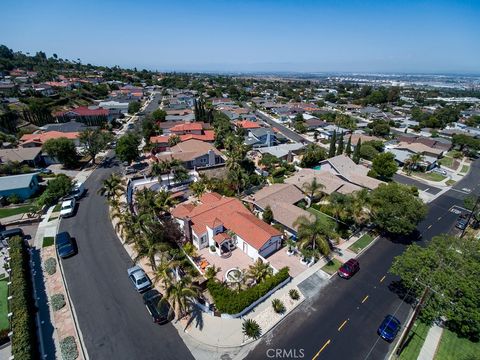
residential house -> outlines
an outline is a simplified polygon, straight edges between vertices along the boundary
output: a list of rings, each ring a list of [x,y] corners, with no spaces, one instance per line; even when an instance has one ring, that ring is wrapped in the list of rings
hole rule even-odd
[[[58,112],[55,113],[54,116],[60,119],[61,122],[64,122],[73,119],[80,122],[92,119],[103,119],[107,121],[111,120],[112,118],[108,109],[100,108],[96,106],[92,107],[80,106],[70,110]]]
[[[254,148],[266,147],[273,146],[277,144],[277,135],[273,129],[260,127],[261,128],[253,128],[248,130],[248,133],[245,138],[244,143],[253,147]]]
[[[51,132],[74,133],[79,133],[85,130],[90,129],[95,130],[93,129],[98,129],[98,126],[88,126],[84,123],[75,121],[76,120],[72,120],[64,123],[57,123],[47,124],[41,127],[40,129],[45,132]]]
[[[308,131],[316,130],[316,129],[320,128],[324,128],[329,125],[328,124],[327,122],[319,119],[315,117],[311,117],[305,121],[305,125]]]
[[[23,200],[27,199],[34,195],[39,189],[39,182],[37,173],[28,173],[30,174],[25,174],[0,177],[0,196],[4,197],[6,198],[10,196],[15,195],[19,197]]]
[[[257,149],[262,155],[267,153],[272,155],[282,160],[286,160],[290,162],[293,160],[293,154],[297,154],[305,148],[305,144],[296,142],[294,143],[280,144],[280,145],[265,147],[261,147]]]
[[[109,111],[109,115],[110,114],[114,117],[119,117],[121,113],[122,114],[127,114],[128,112],[129,103],[127,102],[122,102],[111,100],[107,100],[109,101],[102,101],[98,103],[99,108],[105,109]]]
[[[27,165],[31,167],[38,167],[43,164],[42,157],[42,151],[41,147],[26,148],[21,147],[17,148],[5,149],[0,149],[0,163],[16,162]]]
[[[238,129],[239,128],[247,130],[253,129],[257,129],[262,127],[258,122],[246,120],[242,120],[240,121],[236,121],[233,123],[235,127],[236,128]]]
[[[212,145],[203,141],[194,139],[190,139],[169,148],[169,150],[158,154],[156,156],[159,161],[168,161],[174,159],[181,160],[187,169],[192,169],[209,167],[214,166],[222,166],[225,162],[223,154]]]
[[[41,147],[47,140],[51,139],[66,138],[74,141],[75,145],[79,147],[79,139],[78,141],[79,133],[77,132],[69,132],[51,131],[42,132],[31,134],[24,134],[20,139],[20,146],[24,148],[31,147]]]
[[[259,219],[248,210],[239,199],[228,197],[224,197],[216,193],[207,193],[201,197],[198,205],[188,204],[177,205],[170,213],[184,230],[187,241],[191,241],[194,246],[199,250],[210,247],[214,247],[218,255],[228,257],[233,249],[238,248],[252,259],[256,260],[261,257],[265,258],[277,251],[281,247],[282,235],[278,230]]]
[[[193,139],[211,143],[215,142],[215,134],[213,129],[208,124],[201,122],[196,122],[194,123],[188,123],[178,124],[169,128],[165,135],[154,136],[150,138],[150,143],[155,145],[155,151],[163,151],[167,150],[168,146],[168,141],[170,137],[174,135],[178,135],[180,139],[180,142],[182,142]]]
[[[361,140],[361,144],[364,144],[365,142],[372,141],[381,141],[383,142],[384,140],[378,137],[374,136],[370,136],[365,134],[359,133],[352,133],[354,134],[344,136],[344,143],[346,144],[351,137],[351,141],[352,149],[355,148],[359,140]]]
[[[285,179],[285,183],[294,185],[303,190],[304,184],[312,182],[315,177],[316,181],[324,186],[322,192],[329,195],[335,192],[342,194],[349,194],[362,189],[362,187],[351,183],[326,170],[319,170],[304,168],[294,174],[290,177]]]
[[[211,102],[213,106],[216,106],[235,105],[235,101],[231,99],[227,98],[213,98],[208,100],[212,101]]]

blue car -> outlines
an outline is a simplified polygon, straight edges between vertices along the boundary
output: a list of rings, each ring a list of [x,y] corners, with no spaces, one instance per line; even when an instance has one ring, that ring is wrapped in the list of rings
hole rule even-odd
[[[58,254],[61,258],[66,258],[75,254],[75,248],[72,240],[68,232],[61,232],[56,235],[55,243]]]
[[[388,342],[392,342],[395,338],[401,327],[401,323],[398,319],[391,315],[387,315],[380,326],[377,331],[378,335]]]

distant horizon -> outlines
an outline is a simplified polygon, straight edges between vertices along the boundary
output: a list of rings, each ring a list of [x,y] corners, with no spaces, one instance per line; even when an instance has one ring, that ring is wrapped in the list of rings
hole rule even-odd
[[[365,0],[346,0],[342,2],[331,0],[242,0],[165,1],[159,0],[112,0],[75,2],[58,0],[43,2],[31,0],[3,0],[2,5],[4,17],[0,23],[0,41],[15,50],[35,52],[57,53],[62,58],[79,59],[86,63],[164,71],[213,73],[220,72],[284,72],[446,74],[480,74],[480,25],[480,2],[468,0],[406,0],[401,2]]]

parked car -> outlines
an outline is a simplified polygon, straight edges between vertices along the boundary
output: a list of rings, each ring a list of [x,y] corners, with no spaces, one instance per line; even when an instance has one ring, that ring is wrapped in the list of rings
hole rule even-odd
[[[21,236],[19,237],[24,238],[25,236],[23,230],[20,228],[14,228],[6,230],[0,232],[0,239],[2,242],[6,242],[9,239],[16,236]]]
[[[347,279],[351,278],[354,274],[360,270],[359,262],[355,259],[351,259],[346,262],[339,268],[337,272],[340,277]]]
[[[401,323],[400,322],[397,318],[392,315],[387,315],[378,329],[377,332],[380,337],[389,342],[392,342],[395,338],[401,327]]]
[[[432,172],[440,174],[444,176],[447,176],[447,174],[446,170],[438,168],[434,168],[432,171]]]
[[[56,235],[55,240],[56,249],[58,254],[61,258],[66,258],[71,256],[75,254],[75,247],[73,243],[73,241],[69,233],[67,232],[61,232]]]
[[[128,269],[127,272],[129,277],[137,291],[141,293],[146,291],[150,289],[152,287],[152,283],[151,281],[145,272],[140,266],[136,265]]]
[[[456,225],[455,225],[457,229],[463,230],[467,227],[468,223],[468,221],[466,219],[460,218],[461,219],[457,220]]]
[[[71,192],[70,191],[70,196],[72,196],[77,200],[84,196],[85,192],[86,194],[86,189],[83,183],[77,182],[74,186]]]
[[[155,289],[151,289],[146,292],[143,296],[144,303],[154,322],[160,324],[164,324],[171,320],[171,315],[173,315],[170,310],[170,306],[167,301],[162,301],[162,294]]]
[[[127,166],[125,169],[125,173],[126,175],[136,173],[136,169],[135,168],[131,166]]]
[[[75,208],[76,203],[75,198],[69,198],[71,199],[64,200],[61,205],[60,216],[63,218],[73,216]]]

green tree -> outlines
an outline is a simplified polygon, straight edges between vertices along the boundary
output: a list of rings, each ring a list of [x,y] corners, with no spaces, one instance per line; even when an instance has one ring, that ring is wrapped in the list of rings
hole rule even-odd
[[[417,225],[425,216],[427,212],[427,207],[420,199],[413,195],[410,187],[395,183],[382,184],[376,189],[371,192],[371,209],[373,222],[382,230],[395,235],[407,235],[414,231]]]
[[[199,287],[193,284],[191,278],[187,276],[185,276],[177,280],[174,275],[171,275],[167,286],[165,290],[163,301],[168,301],[171,307],[171,310],[175,312],[176,317],[177,321],[186,315],[190,308],[193,304],[194,299],[201,293]]]
[[[247,277],[255,281],[256,284],[260,283],[265,280],[269,277],[273,275],[273,270],[268,262],[263,262],[259,257],[253,265],[249,265],[249,269],[247,271]]]
[[[326,159],[327,157],[326,151],[321,147],[316,144],[310,144],[305,148],[304,153],[302,159],[300,163],[300,166],[305,168],[307,167],[311,167],[316,165],[321,161]]]
[[[381,153],[376,155],[372,162],[372,168],[378,175],[381,179],[386,180],[391,180],[394,175],[398,169],[397,163],[395,161],[395,157],[392,153],[387,152]]]
[[[156,110],[152,112],[151,117],[152,115],[153,120],[157,121],[164,122],[167,115],[166,111],[165,111],[161,109],[156,109]]]
[[[139,137],[135,134],[131,133],[127,133],[120,138],[117,143],[115,151],[117,156],[121,161],[125,161],[130,163],[138,158],[140,154],[139,145],[140,147],[140,141]]]
[[[130,102],[128,106],[128,112],[129,114],[133,114],[137,113],[140,109],[141,107],[141,103],[138,101],[132,101],[134,102]]]
[[[66,167],[74,167],[78,162],[78,156],[74,142],[72,140],[65,138],[58,138],[56,139],[49,139],[43,144],[42,148],[50,157],[55,158]]]
[[[361,139],[359,138],[356,145],[353,154],[352,159],[357,165],[360,161],[361,156],[360,153],[362,144],[361,143]]]
[[[99,194],[106,197],[109,200],[113,199],[113,198],[121,195],[125,190],[124,182],[119,174],[112,173],[108,178],[103,181],[102,186],[98,191]]]
[[[93,129],[88,129],[80,132],[79,139],[80,143],[84,146],[86,153],[91,156],[93,165],[95,163],[95,158],[98,153],[106,149],[108,143],[113,140],[113,135],[106,131],[103,131],[99,129],[91,130]]]
[[[146,116],[142,123],[142,133],[145,140],[146,145],[150,142],[150,138],[157,135],[157,134],[161,133],[161,130],[150,117]]]
[[[49,206],[53,204],[63,197],[69,194],[73,186],[72,181],[69,177],[64,174],[59,174],[53,179],[48,181],[46,189],[37,201],[40,206],[45,205]]]
[[[365,143],[361,145],[360,150],[360,157],[363,159],[370,160],[370,161],[374,159],[379,153],[374,147],[367,143]]]
[[[312,202],[318,197],[322,194],[322,190],[326,187],[324,185],[318,182],[316,177],[314,177],[311,182],[306,182],[302,185],[302,189],[308,196],[310,200],[310,202]]]
[[[244,335],[255,340],[256,340],[261,337],[262,331],[262,330],[260,326],[255,320],[251,319],[246,319],[242,324],[242,331]]]
[[[427,285],[428,296],[420,314],[420,318],[427,323],[445,316],[447,327],[462,337],[467,337],[474,341],[478,341],[480,336],[480,283],[478,279],[480,272],[480,262],[478,258],[480,251],[480,242],[476,239],[467,237],[461,238],[444,234],[435,237],[424,247],[414,244],[409,246],[404,253],[394,259],[390,272],[400,277],[403,284],[413,295],[419,297]]]
[[[204,181],[200,180],[198,181],[192,182],[189,187],[190,187],[190,189],[197,198],[200,198],[206,191],[206,185]]]
[[[346,148],[345,150],[345,154],[349,157],[350,157],[352,153],[351,140],[352,139],[351,136],[350,136],[347,142]]]
[[[267,224],[271,224],[274,219],[272,210],[270,206],[268,205],[267,205],[264,210],[262,214],[262,217],[263,221],[267,223]]]
[[[169,137],[168,142],[169,147],[172,147],[176,145],[181,142],[180,136],[176,134],[174,134]]]
[[[344,137],[343,133],[342,133],[338,141],[338,146],[336,151],[336,155],[342,155],[344,151]]]
[[[318,252],[326,256],[330,254],[331,250],[330,245],[330,240],[333,236],[333,233],[316,217],[312,220],[304,216],[300,216],[293,224],[297,229],[297,235],[300,242],[299,247],[300,249],[304,248],[308,248],[316,252]]]
[[[333,136],[332,134],[329,150],[328,157],[331,158],[335,156],[336,152],[336,143],[337,139],[336,132],[334,129]]]

